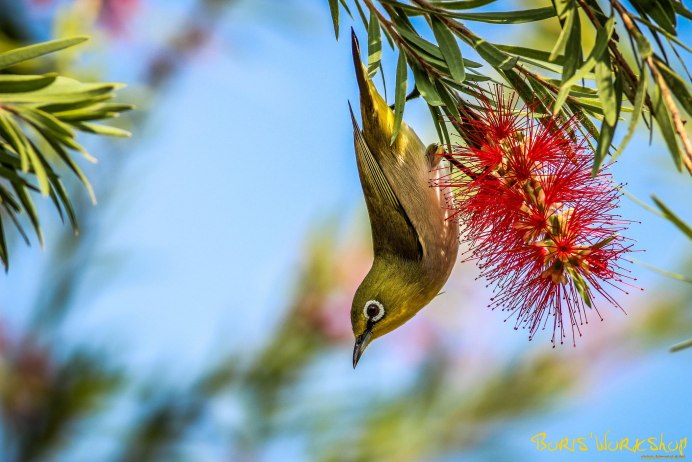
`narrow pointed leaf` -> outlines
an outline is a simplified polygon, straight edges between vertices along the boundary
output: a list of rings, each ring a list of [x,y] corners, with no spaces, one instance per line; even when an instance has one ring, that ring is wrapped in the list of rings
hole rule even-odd
[[[463,0],[461,1],[434,1],[435,6],[449,10],[459,10],[472,9],[487,5],[496,1],[497,0]]]
[[[399,132],[404,113],[407,85],[407,63],[405,54],[402,50],[399,54],[396,71],[395,96],[394,119],[393,134],[389,144],[393,144]]]
[[[678,280],[683,282],[692,283],[692,277],[688,276],[678,273],[669,271],[646,263],[637,259],[630,257],[633,263],[644,267],[650,270],[672,279]]]
[[[430,111],[432,115],[433,120],[438,136],[440,143],[446,146],[451,146],[451,139],[448,132],[446,125],[442,119],[442,116],[439,107],[428,105]]]
[[[427,74],[415,64],[411,63],[411,67],[418,90],[429,105],[436,106],[440,106],[444,104],[441,99]]]
[[[672,223],[690,239],[692,240],[692,227],[685,222],[680,218],[667,206],[656,196],[652,196],[652,199],[656,205],[661,211],[666,219]]]
[[[618,114],[616,108],[616,101],[612,77],[612,73],[609,53],[605,52],[597,62],[595,68],[596,81],[600,99],[602,106],[606,122],[611,126],[615,125]]]
[[[43,235],[39,220],[37,209],[26,189],[20,185],[13,183],[14,190],[23,207],[24,211],[28,216],[40,244],[43,248],[44,242]]]
[[[673,94],[681,104],[684,109],[688,114],[692,115],[692,96],[690,93],[690,83],[683,79],[662,61],[658,59],[654,59],[657,66]]]
[[[676,13],[688,19],[692,20],[692,11],[691,11],[684,6],[681,2],[673,2],[673,5]]]
[[[7,249],[7,244],[3,225],[3,221],[4,220],[0,219],[0,260],[4,266],[6,273],[9,266],[9,261]]]
[[[38,90],[52,84],[55,80],[58,74],[34,75],[24,75],[0,74],[0,93],[28,92]]]
[[[688,339],[688,340],[678,343],[670,347],[670,352],[677,352],[692,347],[692,339]]]
[[[675,12],[672,0],[638,0],[633,2],[633,6],[642,14],[646,15],[653,19],[658,25],[672,35],[677,35],[676,28]]]
[[[560,85],[562,85],[572,77],[576,71],[583,63],[583,58],[581,32],[581,22],[579,14],[574,14],[571,26],[571,30],[567,39],[564,52],[565,60],[563,66],[563,70]]]
[[[561,32],[555,45],[549,55],[548,58],[549,61],[554,62],[557,58],[561,50],[565,47],[570,36],[573,30],[574,19],[577,14],[575,8],[571,8],[562,27]]]
[[[446,63],[449,69],[451,77],[457,82],[460,83],[464,81],[466,76],[461,51],[455,37],[445,24],[433,16],[431,20],[432,29]]]
[[[478,54],[492,66],[501,69],[505,70],[513,68],[516,64],[518,60],[518,56],[511,56],[480,37],[473,35],[470,37],[462,37],[475,49]]]
[[[368,22],[367,17],[360,3],[360,0],[355,0],[355,3],[364,28],[367,30],[368,26]]]
[[[450,17],[467,21],[471,21],[498,24],[517,24],[538,21],[547,19],[557,16],[553,7],[544,7],[540,8],[515,11],[493,12],[465,13],[438,13]]]
[[[682,156],[677,141],[672,122],[672,117],[668,108],[661,94],[660,86],[655,84],[653,93],[654,117],[673,159],[678,170],[682,171]]]
[[[117,137],[127,138],[131,137],[131,132],[126,130],[115,127],[85,122],[78,122],[74,124],[76,128],[80,129],[82,131],[101,135]]]
[[[595,154],[594,162],[592,171],[592,175],[595,176],[598,174],[601,164],[609,152],[612,142],[615,130],[615,125],[611,125],[605,120],[604,120],[601,127],[597,148]]]
[[[611,17],[607,22],[604,28],[598,31],[594,46],[589,56],[584,63],[561,87],[558,93],[553,113],[557,114],[564,103],[569,93],[571,86],[576,83],[592,70],[604,53],[607,53],[607,46],[614,28],[614,17]]]
[[[351,19],[353,19],[353,16],[350,10],[346,1],[347,0],[339,0],[341,5],[345,10]]]
[[[0,54],[0,70],[22,62],[47,54],[73,46],[86,41],[88,37],[81,36],[67,39],[62,39],[40,43],[19,48],[6,52]]]
[[[381,30],[380,24],[376,14],[371,11],[368,29],[368,74],[371,79],[374,76],[380,64],[382,55]]]
[[[437,81],[435,84],[436,89],[441,98],[444,103],[445,112],[449,118],[461,122],[460,115],[454,98],[449,91],[441,82]]]
[[[633,105],[633,111],[628,126],[628,130],[617,151],[613,156],[613,161],[617,159],[624,150],[624,149],[631,139],[635,132],[640,118],[641,117],[647,86],[647,70],[646,66],[643,66]]]
[[[501,50],[506,52],[535,60],[542,61],[546,63],[552,62],[556,65],[562,66],[564,62],[565,58],[563,55],[559,55],[553,60],[550,59],[550,53],[546,51],[525,47],[499,44],[495,43],[494,46]]]
[[[329,0],[329,6],[331,14],[333,25],[336,40],[338,41],[339,35],[339,7],[338,0]]]

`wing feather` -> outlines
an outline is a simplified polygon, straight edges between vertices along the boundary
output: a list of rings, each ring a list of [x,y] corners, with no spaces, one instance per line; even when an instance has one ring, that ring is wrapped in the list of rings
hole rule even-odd
[[[418,234],[409,217],[396,194],[392,189],[380,165],[365,140],[349,103],[349,107],[354,131],[354,140],[356,156],[359,173],[371,224],[374,251],[376,255],[388,254],[410,259],[422,259],[423,251]]]

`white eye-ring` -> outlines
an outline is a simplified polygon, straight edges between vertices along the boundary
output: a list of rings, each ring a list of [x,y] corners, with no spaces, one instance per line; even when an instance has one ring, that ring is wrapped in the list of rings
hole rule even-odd
[[[385,310],[383,304],[376,300],[371,300],[366,303],[364,309],[364,314],[367,319],[373,322],[379,321],[385,314]]]

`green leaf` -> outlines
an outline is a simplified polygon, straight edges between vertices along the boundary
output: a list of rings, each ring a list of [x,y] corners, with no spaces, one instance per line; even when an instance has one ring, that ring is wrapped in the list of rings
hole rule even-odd
[[[93,84],[87,83],[83,83],[73,79],[62,77],[57,77],[54,82],[50,85],[35,91],[28,92],[0,93],[0,103],[35,103],[40,106],[48,106],[54,104],[63,104],[84,103],[89,101],[100,102],[104,99],[109,99],[113,97],[113,90],[120,88],[124,85],[112,83],[99,83]]]
[[[29,92],[38,90],[52,84],[55,80],[58,74],[32,75],[22,75],[0,74],[0,93]]]
[[[80,231],[78,222],[77,217],[68,195],[61,180],[57,179],[58,180],[53,182],[53,186],[56,193],[60,199],[67,213],[70,223],[75,235],[78,235]],[[96,201],[93,195],[93,191],[89,190],[89,192],[92,197],[92,201],[95,205]]]
[[[670,352],[676,352],[692,347],[692,339],[688,339],[688,340],[678,343],[670,347]]]
[[[488,62],[491,66],[505,70],[513,68],[516,64],[518,60],[518,56],[511,56],[501,50],[485,40],[475,35],[472,34],[468,37],[461,37],[464,39],[477,51],[480,56]]]
[[[53,150],[68,167],[77,177],[85,187],[93,204],[96,204],[96,197],[93,189],[86,176],[74,160],[57,140],[50,138],[44,138]],[[69,218],[75,228],[76,226],[76,219]],[[68,207],[68,216],[70,212]],[[55,189],[55,183],[53,185]]]
[[[24,211],[28,216],[40,244],[43,248],[44,243],[42,230],[40,224],[37,210],[30,196],[27,192],[25,188],[20,185],[13,182],[12,185],[15,192],[22,205]]]
[[[557,58],[559,56],[559,52],[565,47],[569,38],[573,31],[574,21],[575,16],[578,15],[576,8],[572,2],[567,15],[560,34],[556,43],[549,55],[548,58],[549,61],[554,62]]]
[[[527,78],[530,80],[524,80],[515,70],[509,70],[505,71],[501,71],[502,74],[522,99],[528,104],[537,104],[536,110],[539,112],[544,112],[545,108],[544,104],[546,101],[536,97],[536,93],[530,85],[526,82],[536,82],[532,77]]]
[[[379,63],[380,75],[381,79],[384,93],[384,100],[386,101],[388,100],[387,93],[387,86],[385,76],[384,69],[382,66],[381,62]]]
[[[601,127],[592,170],[592,174],[594,177],[598,174],[601,165],[610,150],[615,130],[615,125],[611,125],[605,120],[604,120]]]
[[[692,115],[692,96],[688,87],[691,84],[683,79],[662,61],[657,58],[654,58],[655,63],[671,91],[688,114]]]
[[[647,38],[642,34],[640,33],[638,28],[633,28],[632,35],[637,45],[637,48],[641,58],[645,59],[652,55],[653,51],[651,44]]]
[[[11,148],[17,153],[21,160],[21,170],[25,172],[29,170],[30,161],[24,145],[26,144],[24,135],[11,116],[3,111],[0,111],[0,137],[5,139]]]
[[[581,22],[579,14],[575,14],[572,21],[570,31],[566,42],[564,54],[565,60],[560,84],[562,85],[573,76],[576,71],[582,64],[583,54],[582,50],[581,27]]]
[[[7,244],[3,225],[3,221],[4,220],[0,219],[0,259],[4,267],[6,272],[7,272],[9,265],[8,251]]]
[[[673,6],[675,10],[676,13],[688,19],[692,20],[692,11],[688,10],[682,3],[683,2],[673,2]]]
[[[595,67],[596,82],[606,122],[611,126],[615,125],[618,115],[616,105],[616,99],[613,84],[609,52],[605,52],[598,60]]]
[[[592,250],[596,250],[602,248],[614,240],[617,236],[618,235],[613,235],[609,237],[604,239],[593,245],[591,247]]]
[[[402,50],[399,54],[396,71],[395,96],[394,118],[393,133],[389,144],[393,144],[398,135],[403,117],[406,96],[407,84],[407,63],[405,54]]]
[[[654,117],[676,165],[679,171],[682,171],[682,156],[680,152],[672,122],[672,117],[668,107],[661,94],[661,90],[659,85],[654,85],[653,93]]]
[[[358,12],[364,27],[367,31],[368,25],[368,21],[364,11],[360,3],[360,0],[355,0],[355,3],[358,10]]]
[[[411,62],[411,67],[416,85],[419,91],[428,104],[432,106],[441,106],[444,104],[434,87],[427,73],[418,67],[419,66]]]
[[[19,106],[14,109],[17,111],[18,115],[38,129],[44,128],[50,130],[57,137],[63,138],[65,137],[72,138],[76,137],[73,131],[69,126],[50,114],[27,106]]]
[[[333,25],[336,40],[338,41],[339,35],[339,7],[338,0],[329,0],[329,6],[331,14]]]
[[[610,17],[603,29],[598,30],[594,46],[589,56],[585,62],[561,87],[556,98],[556,102],[553,110],[553,114],[557,114],[564,103],[569,93],[571,86],[580,80],[593,69],[603,54],[607,52],[607,47],[614,28],[614,17]]]
[[[31,169],[38,180],[40,193],[47,196],[49,192],[49,182],[41,153],[36,150],[31,142],[20,128],[14,118],[0,111],[0,126],[2,126],[2,131],[9,132],[14,132],[16,146],[12,146],[18,151],[22,160],[22,170],[26,172]]]
[[[466,76],[462,55],[455,37],[446,25],[432,15],[431,20],[432,29],[446,63],[449,69],[451,77],[457,82],[460,83],[464,81]]]
[[[515,24],[538,21],[548,19],[556,16],[554,7],[544,7],[542,8],[531,9],[516,11],[494,12],[466,13],[446,13],[436,12],[439,14],[450,17],[463,20],[480,22],[498,24]]]
[[[477,8],[494,2],[497,0],[474,0],[452,1],[438,1],[440,0],[432,2],[435,6],[449,10],[460,10]]]
[[[637,259],[630,257],[631,261],[636,264],[644,267],[650,270],[672,279],[678,280],[683,282],[692,283],[692,277],[688,276],[678,273],[662,269],[652,265],[646,263]]]
[[[446,146],[451,146],[451,139],[448,132],[446,125],[442,119],[442,116],[439,108],[434,106],[428,105],[438,136],[440,143]]]
[[[647,86],[647,70],[646,66],[642,66],[642,71],[637,88],[633,104],[633,110],[628,127],[627,133],[616,152],[612,157],[613,161],[617,159],[631,139],[635,132],[642,112]]]
[[[86,41],[88,37],[81,37],[55,40],[27,46],[19,48],[6,52],[0,54],[0,69],[4,69],[13,65],[47,54],[73,46]]]
[[[78,122],[73,125],[82,131],[101,135],[117,137],[127,138],[131,137],[131,132],[126,130],[115,127],[85,122]]]
[[[550,53],[546,51],[531,48],[498,44],[493,44],[499,49],[519,56],[541,61],[548,63],[551,62],[561,66],[564,62],[565,59],[563,55],[559,55],[553,60],[550,59]]]
[[[440,63],[445,64],[443,55],[439,48],[434,44],[426,40],[416,33],[404,27],[397,26],[396,27],[398,33],[408,42],[426,54],[426,61],[428,56],[436,58]],[[463,63],[466,68],[481,68],[483,65],[477,62],[467,59],[463,59]]]
[[[582,276],[571,267],[567,266],[566,268],[568,273],[570,276],[579,295],[587,306],[591,308],[592,306],[591,296],[586,282]]]
[[[565,18],[570,12],[570,11],[574,9],[576,5],[574,0],[551,0],[551,2],[561,23],[561,27],[564,23]]]
[[[639,0],[632,2],[632,6],[641,14],[651,17],[659,26],[672,35],[677,35],[675,13],[672,0]]]
[[[372,12],[370,14],[370,20],[368,26],[368,75],[371,79],[375,75],[380,64],[382,55],[381,30],[379,21],[376,13]]]
[[[666,219],[672,223],[690,239],[692,240],[692,227],[686,223],[680,218],[667,206],[656,196],[652,196],[652,199],[656,205],[661,211]]]
[[[339,0],[342,7],[344,8],[351,19],[353,19],[353,16],[350,10],[346,1],[347,0]]]
[[[442,100],[444,103],[445,112],[450,119],[451,120],[455,120],[461,123],[461,119],[457,105],[455,100],[448,89],[439,81],[435,81],[435,87]]]
[[[692,52],[692,48],[682,41],[676,36],[670,33],[656,24],[638,16],[632,15],[635,20],[647,26],[650,30],[655,39],[659,39],[657,38],[655,33],[657,32],[664,35],[668,39],[674,42],[681,47],[687,51]]]

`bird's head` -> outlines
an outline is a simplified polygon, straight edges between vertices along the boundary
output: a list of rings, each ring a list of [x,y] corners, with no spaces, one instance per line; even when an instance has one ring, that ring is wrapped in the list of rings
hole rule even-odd
[[[388,261],[376,259],[371,269],[355,293],[351,309],[351,319],[355,342],[353,357],[353,364],[355,368],[363,352],[371,341],[392,331],[402,325],[411,318],[430,301],[434,294],[427,293],[417,282],[420,276],[416,274],[417,265],[399,259]]]

